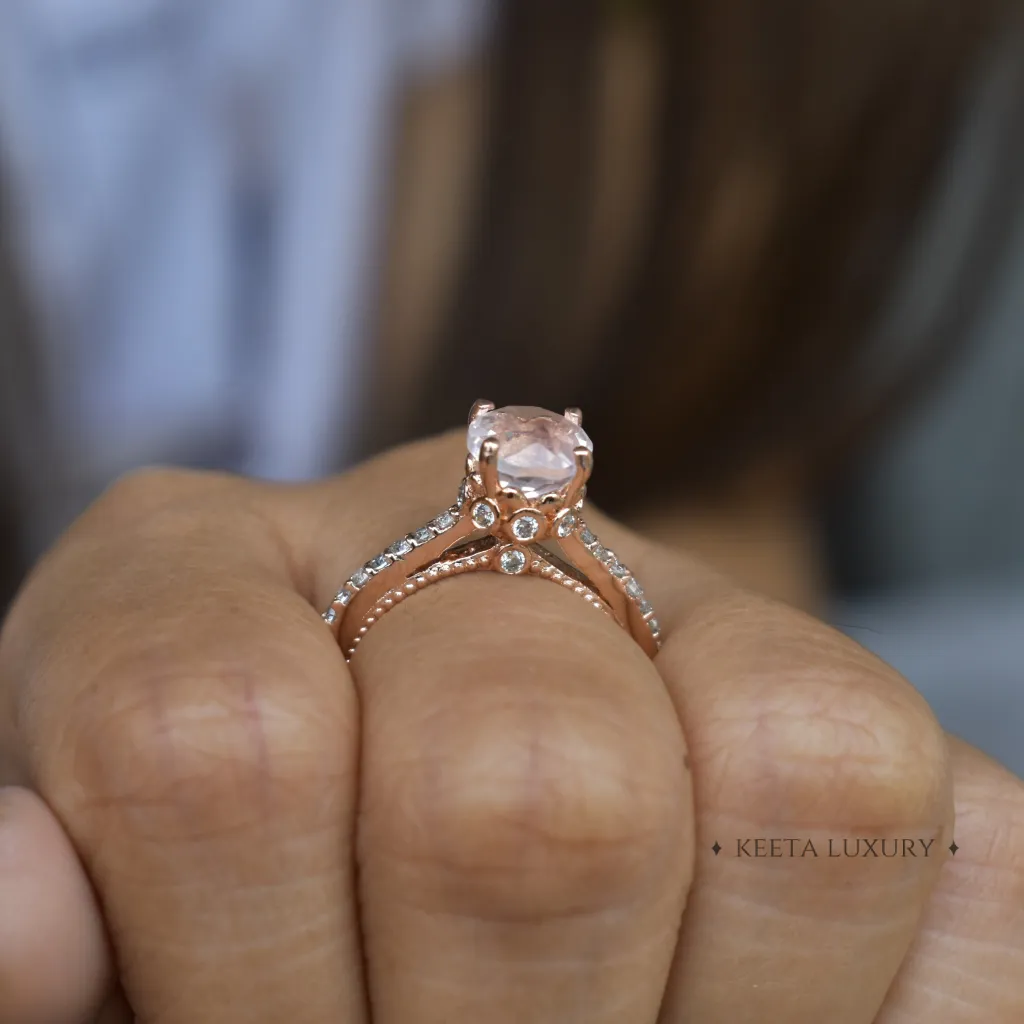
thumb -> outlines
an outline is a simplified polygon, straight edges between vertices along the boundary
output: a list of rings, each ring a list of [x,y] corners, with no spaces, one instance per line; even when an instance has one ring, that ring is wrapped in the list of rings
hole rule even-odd
[[[100,911],[83,869],[60,824],[40,797],[20,787],[0,788],[0,1024],[64,1024],[89,1019],[98,1011],[112,979],[112,968]]]

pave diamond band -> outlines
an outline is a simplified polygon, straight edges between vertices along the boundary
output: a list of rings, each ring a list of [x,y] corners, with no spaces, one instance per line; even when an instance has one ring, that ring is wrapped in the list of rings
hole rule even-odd
[[[475,455],[471,449],[456,502],[424,525],[394,541],[350,574],[323,615],[349,660],[371,628],[389,610],[431,583],[468,572],[493,571],[508,576],[535,576],[563,586],[618,622],[651,657],[659,650],[662,634],[649,599],[631,570],[590,530],[583,517],[585,486],[591,472],[593,446],[582,429],[579,410],[566,410],[565,416],[532,407],[495,410],[490,402],[477,402],[470,415],[469,445],[479,442]],[[571,452],[574,468],[566,468],[566,451]]]

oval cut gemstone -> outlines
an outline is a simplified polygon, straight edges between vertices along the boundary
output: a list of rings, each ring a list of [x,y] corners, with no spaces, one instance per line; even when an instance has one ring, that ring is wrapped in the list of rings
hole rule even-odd
[[[471,457],[477,459],[483,439],[490,437],[498,439],[498,475],[502,486],[517,488],[528,501],[558,491],[571,481],[575,473],[574,449],[583,446],[593,451],[592,442],[583,429],[561,415],[538,407],[510,406],[479,414],[471,421],[467,434],[467,449]]]

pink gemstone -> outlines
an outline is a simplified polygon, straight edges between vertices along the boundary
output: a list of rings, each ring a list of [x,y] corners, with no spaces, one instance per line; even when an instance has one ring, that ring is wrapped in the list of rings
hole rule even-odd
[[[538,407],[510,406],[479,414],[470,424],[467,435],[467,450],[474,459],[478,457],[482,441],[490,436],[499,440],[498,472],[501,485],[517,488],[528,501],[558,491],[571,481],[575,473],[575,448],[584,446],[593,452],[593,445],[585,431],[562,415]]]

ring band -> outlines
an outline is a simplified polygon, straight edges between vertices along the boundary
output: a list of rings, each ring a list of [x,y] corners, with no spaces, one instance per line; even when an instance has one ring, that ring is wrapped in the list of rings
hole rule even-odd
[[[593,445],[583,429],[581,411],[568,408],[563,415],[534,407],[495,408],[492,402],[477,401],[470,410],[465,473],[455,503],[426,524],[401,537],[354,572],[341,587],[323,616],[349,661],[372,626],[394,606],[440,579],[476,571],[494,571],[507,576],[537,576],[569,589],[624,628],[651,658],[661,648],[660,628],[653,609],[632,571],[598,540],[583,518],[586,485],[593,467]]]

